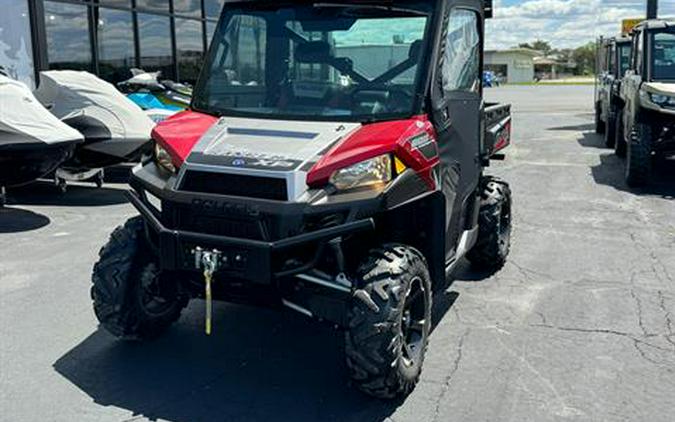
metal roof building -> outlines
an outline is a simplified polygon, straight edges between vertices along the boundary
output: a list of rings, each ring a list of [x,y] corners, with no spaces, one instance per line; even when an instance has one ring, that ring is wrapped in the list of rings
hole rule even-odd
[[[535,76],[534,65],[534,58],[541,55],[541,52],[535,50],[524,48],[514,48],[505,50],[486,50],[485,55],[484,62],[486,70],[492,70],[496,74],[504,78],[507,83],[517,83],[532,82]]]

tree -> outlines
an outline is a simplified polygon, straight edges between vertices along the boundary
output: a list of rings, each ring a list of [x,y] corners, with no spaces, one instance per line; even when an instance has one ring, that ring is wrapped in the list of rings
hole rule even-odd
[[[538,39],[532,43],[522,43],[517,46],[520,48],[526,48],[541,51],[545,55],[552,53],[553,49],[549,42]]]
[[[594,70],[595,60],[595,52],[596,46],[594,42],[590,42],[583,46],[577,48],[573,50],[572,57],[577,65],[576,73],[580,75],[588,75],[593,74]]]

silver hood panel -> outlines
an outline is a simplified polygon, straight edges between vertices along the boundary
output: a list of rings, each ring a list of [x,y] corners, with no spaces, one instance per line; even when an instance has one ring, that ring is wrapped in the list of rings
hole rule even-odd
[[[332,147],[362,126],[357,123],[287,121],[259,119],[221,118],[198,142],[182,167],[179,179],[189,170],[279,178],[287,179],[289,200],[298,200],[307,190],[306,182],[307,171]]]

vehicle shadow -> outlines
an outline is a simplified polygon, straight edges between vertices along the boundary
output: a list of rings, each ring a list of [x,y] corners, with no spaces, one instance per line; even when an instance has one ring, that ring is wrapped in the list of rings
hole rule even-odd
[[[577,140],[580,145],[584,147],[601,149],[610,153],[611,149],[607,148],[605,144],[604,136],[591,131],[581,133],[581,137]]]
[[[47,216],[27,210],[17,208],[3,207],[0,210],[0,234],[27,232],[39,229],[48,225],[51,221]]]
[[[203,301],[193,301],[181,320],[162,339],[147,343],[126,343],[115,340],[102,329],[96,331],[59,359],[53,366],[56,371],[92,398],[96,404],[128,409],[133,415],[173,422],[216,421],[382,421],[387,419],[403,402],[375,400],[349,387],[343,353],[342,332],[289,312],[277,312],[221,303],[215,307],[213,336],[208,337],[203,334]],[[457,300],[457,293],[438,294],[433,314],[436,324]]]
[[[69,185],[65,193],[62,192],[50,182],[39,181],[31,184],[12,189],[10,193],[11,202],[24,205],[53,205],[75,207],[85,207],[102,206],[122,204],[127,202],[122,189],[114,187],[107,187],[97,188],[93,184],[90,186],[85,184]]]
[[[591,167],[592,175],[596,183],[613,187],[618,190],[642,196],[657,196],[666,199],[675,199],[675,161],[671,160],[657,160],[654,165],[650,183],[646,186],[639,188],[630,188],[625,181],[625,160],[621,159],[612,153],[607,153],[600,156],[600,164]]]
[[[454,281],[467,282],[481,282],[493,277],[498,270],[485,270],[479,271],[471,267],[471,263],[467,259],[463,259],[462,261],[458,263],[457,267],[454,269],[452,277]]]
[[[603,185],[610,186],[618,190],[631,193],[636,195],[653,196],[658,196],[667,199],[675,199],[675,160],[655,160],[652,174],[651,181],[647,186],[640,188],[630,188],[625,181],[625,159],[621,159],[613,153],[612,149],[606,147],[604,141],[604,137],[593,132],[585,132],[576,140],[581,146],[602,149],[603,151],[600,155],[600,164],[591,166],[591,170],[594,181],[598,184]]]
[[[549,130],[558,131],[593,131],[595,128],[594,124],[586,123],[582,124],[574,125],[555,127],[549,129]]]

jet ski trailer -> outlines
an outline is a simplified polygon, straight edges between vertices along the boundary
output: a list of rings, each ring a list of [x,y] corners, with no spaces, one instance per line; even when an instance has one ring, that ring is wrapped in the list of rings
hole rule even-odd
[[[76,148],[73,157],[57,170],[56,181],[64,190],[66,181],[80,181],[96,177],[96,183],[100,186],[103,181],[103,168],[122,163],[139,160],[144,153],[149,153],[151,148],[151,132],[155,124],[140,108],[128,99],[112,85],[87,72],[69,71],[45,71],[40,73],[40,84],[35,93],[36,98],[59,119],[84,135],[84,142]]]
[[[0,73],[0,206],[5,204],[5,188],[26,184],[51,173],[60,165],[71,157],[77,145],[83,142],[83,135],[62,122],[49,112],[35,97],[26,85]]]

